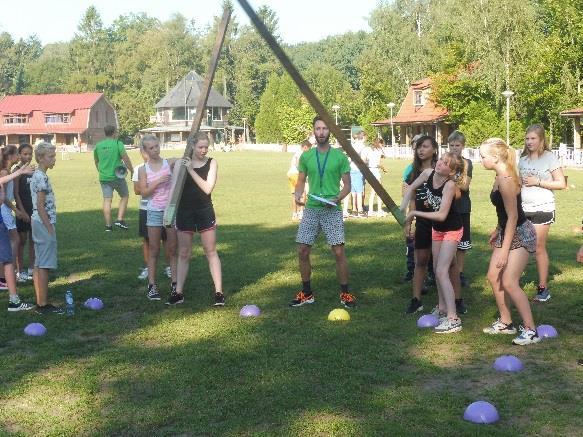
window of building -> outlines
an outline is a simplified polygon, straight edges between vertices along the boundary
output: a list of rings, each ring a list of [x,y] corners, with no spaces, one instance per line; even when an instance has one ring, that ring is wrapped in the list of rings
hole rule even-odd
[[[414,91],[414,105],[417,106],[423,106],[425,102],[424,101],[423,91]]]
[[[217,107],[213,107],[209,109],[212,109],[212,120],[221,120],[223,119],[222,115],[222,108]]]
[[[24,124],[28,123],[28,116],[25,114],[6,114],[8,115],[4,115],[4,124]]]
[[[71,119],[70,114],[64,113],[57,113],[53,114],[45,114],[45,124],[66,123],[70,123]]]
[[[172,109],[172,120],[186,120],[186,116],[185,107],[176,107]]]

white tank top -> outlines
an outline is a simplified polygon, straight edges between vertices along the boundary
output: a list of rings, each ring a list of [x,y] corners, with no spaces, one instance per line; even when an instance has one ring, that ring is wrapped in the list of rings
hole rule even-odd
[[[164,210],[168,203],[170,197],[170,193],[172,182],[170,178],[168,181],[157,186],[148,200],[148,210],[155,211],[160,211]],[[165,158],[159,171],[154,171],[152,170],[148,163],[145,164],[146,174],[148,184],[156,181],[164,176],[171,175],[170,166]]]

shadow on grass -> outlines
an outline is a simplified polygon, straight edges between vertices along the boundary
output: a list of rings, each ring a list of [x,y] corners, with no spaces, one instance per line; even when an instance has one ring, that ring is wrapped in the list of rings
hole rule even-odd
[[[2,353],[1,400],[8,408],[0,416],[6,430],[28,433],[44,423],[46,433],[113,434],[272,435],[325,434],[380,435],[441,434],[445,428],[459,433],[500,434],[530,434],[545,427],[549,433],[568,435],[581,426],[581,419],[572,417],[572,408],[580,399],[580,390],[572,384],[581,316],[576,280],[561,280],[555,288],[565,296],[534,309],[536,320],[556,325],[562,337],[530,348],[511,348],[510,339],[478,335],[496,309],[484,278],[489,256],[485,234],[474,234],[475,247],[468,259],[468,275],[474,280],[465,294],[471,311],[464,319],[464,332],[455,336],[439,336],[415,328],[415,318],[403,315],[411,287],[398,283],[404,269],[403,237],[396,223],[380,221],[347,222],[347,234],[351,284],[361,300],[349,323],[329,323],[325,315],[339,304],[333,257],[320,239],[312,255],[317,304],[302,309],[286,307],[299,283],[294,241],[296,226],[224,225],[217,232],[229,305],[221,309],[210,308],[212,284],[200,247],[194,248],[185,304],[175,309],[145,300],[145,283],[136,278],[141,263],[136,221],[129,220],[131,230],[105,234],[97,224],[100,211],[60,215],[59,236],[61,273],[51,287],[50,294],[58,299],[71,286],[79,303],[92,296],[102,297],[107,308],[97,313],[79,308],[74,318],[43,317],[49,333],[43,338],[26,338],[21,333],[25,324],[42,319],[33,314],[17,314],[1,319],[0,349]],[[499,407],[503,421],[491,427],[479,428],[460,419],[466,405],[477,399],[487,399]],[[528,367],[519,375],[498,375],[489,367],[497,356],[510,353],[520,356]],[[246,303],[257,303],[264,311],[259,319],[239,319],[237,310]],[[548,250],[575,254],[576,241],[554,239]],[[557,259],[557,278],[569,264],[567,257]],[[51,395],[64,405],[56,410]],[[434,290],[425,300],[435,303]],[[30,297],[30,285],[22,293]],[[17,421],[20,413],[29,419]]]

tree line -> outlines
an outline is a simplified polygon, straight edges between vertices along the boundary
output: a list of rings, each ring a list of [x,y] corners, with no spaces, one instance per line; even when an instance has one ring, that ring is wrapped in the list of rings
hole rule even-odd
[[[433,80],[432,99],[449,109],[449,120],[466,133],[469,144],[476,144],[488,136],[505,136],[505,101],[501,91],[512,89],[511,135],[513,144],[521,144],[525,126],[538,121],[546,126],[554,142],[569,141],[572,128],[569,121],[559,115],[562,110],[583,105],[583,0],[381,0],[369,16],[370,32],[345,33],[315,42],[283,46],[327,108],[338,105],[339,125],[361,125],[374,136],[372,121],[388,118],[387,102],[401,103],[411,82],[427,77]],[[117,109],[122,134],[130,136],[148,125],[156,102],[190,70],[205,74],[220,19],[220,10],[210,26],[177,14],[165,22],[145,14],[121,15],[109,26],[105,26],[96,7],[90,6],[81,18],[74,37],[70,41],[43,46],[35,35],[16,41],[7,33],[0,33],[0,95],[11,94],[86,92],[103,92]],[[244,117],[256,141],[294,143],[304,139],[314,112],[252,26],[242,25],[233,16],[213,86],[235,104],[229,115],[230,124],[242,126]],[[277,13],[264,5],[257,12],[280,43]]]

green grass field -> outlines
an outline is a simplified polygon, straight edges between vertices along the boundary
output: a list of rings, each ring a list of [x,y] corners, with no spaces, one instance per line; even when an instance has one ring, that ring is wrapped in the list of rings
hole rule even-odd
[[[469,308],[462,333],[442,337],[416,327],[416,318],[403,314],[410,297],[410,286],[399,283],[405,268],[403,235],[394,218],[347,221],[347,251],[351,273],[351,287],[360,299],[349,323],[327,322],[327,312],[339,306],[334,261],[322,238],[313,250],[313,286],[318,301],[312,306],[292,309],[286,306],[300,286],[294,241],[297,224],[292,223],[286,176],[289,154],[237,152],[217,155],[220,181],[213,195],[219,222],[218,239],[228,306],[212,308],[212,282],[199,244],[194,247],[185,305],[173,308],[145,299],[145,282],[136,279],[142,265],[141,243],[137,236],[137,197],[130,198],[129,231],[103,232],[100,190],[91,155],[73,155],[71,160],[60,161],[50,173],[58,205],[59,271],[50,286],[51,301],[62,304],[65,291],[72,288],[78,307],[74,317],[3,312],[0,322],[0,434],[31,435],[455,435],[582,435],[583,367],[577,365],[583,345],[583,267],[575,263],[575,253],[583,240],[572,228],[580,226],[583,210],[583,171],[567,170],[572,189],[557,194],[558,218],[551,230],[549,249],[552,262],[550,287],[553,297],[548,303],[532,306],[536,322],[554,325],[561,336],[530,347],[512,346],[510,336],[487,336],[480,332],[496,315],[495,303],[485,277],[489,253],[486,236],[495,224],[495,213],[487,198],[494,175],[476,166],[472,187],[474,248],[467,257],[466,275],[472,280],[464,295]],[[474,425],[461,419],[466,405],[479,399],[495,403],[502,419],[495,425]],[[526,369],[518,374],[500,374],[491,369],[495,358],[508,353],[522,358]],[[406,161],[390,161],[383,182],[391,195],[400,198],[400,174]],[[23,329],[30,322],[43,322],[49,331],[45,337],[25,337]],[[526,292],[533,297],[537,271],[532,260],[523,278]],[[264,311],[258,319],[240,319],[239,308],[253,302]],[[101,312],[86,311],[80,304],[94,295],[106,303]],[[21,297],[33,302],[32,285],[20,288]],[[434,288],[424,300],[427,309],[437,302]],[[168,284],[159,273],[163,293],[168,293]]]

